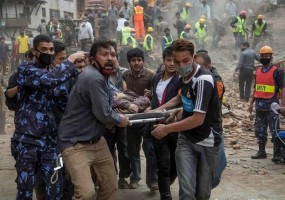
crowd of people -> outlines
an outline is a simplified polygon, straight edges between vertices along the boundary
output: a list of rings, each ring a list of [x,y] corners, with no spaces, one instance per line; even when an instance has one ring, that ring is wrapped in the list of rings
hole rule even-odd
[[[14,111],[15,131],[11,140],[11,153],[15,160],[17,191],[17,199],[32,199],[34,188],[38,199],[94,199],[115,200],[117,189],[137,189],[141,178],[141,160],[140,155],[141,145],[146,158],[146,183],[151,191],[159,190],[161,200],[172,200],[170,185],[179,177],[179,199],[210,199],[212,189],[218,186],[223,171],[227,164],[224,148],[222,121],[222,105],[231,108],[223,99],[225,87],[217,69],[213,66],[207,50],[208,24],[215,24],[212,47],[217,48],[220,38],[225,35],[224,24],[213,17],[211,1],[202,0],[198,21],[192,21],[191,7],[199,4],[182,1],[180,10],[175,13],[176,23],[171,27],[158,10],[159,1],[142,1],[134,0],[132,9],[126,0],[121,10],[117,8],[113,0],[108,10],[97,12],[88,10],[77,28],[67,16],[62,26],[54,16],[47,25],[43,19],[38,28],[39,35],[29,38],[22,29],[14,44],[12,52],[17,53],[19,60],[11,60],[11,75],[5,91],[6,103],[9,109]],[[254,51],[259,37],[269,36],[263,16],[259,14],[252,27],[252,35],[255,39],[251,49],[249,43],[244,41],[246,12],[242,11],[236,17],[236,7],[232,0],[226,6],[230,26],[232,26],[237,45],[242,51],[234,75],[239,75],[240,99],[249,103],[249,112],[253,111],[253,104],[256,100],[256,134],[259,145],[259,151],[252,159],[266,158],[265,146],[267,142],[267,125],[274,137],[276,116],[270,109],[271,103],[278,103],[281,97],[281,106],[285,108],[284,73],[279,67],[272,65],[273,48],[266,46],[260,49],[259,54]],[[169,109],[166,119],[157,123],[145,123],[131,124],[128,113],[147,113],[164,112]],[[7,76],[6,68],[8,61],[8,48],[5,44],[5,38],[1,38],[0,51],[2,75]],[[160,66],[149,65],[151,57],[156,50],[161,50]],[[255,59],[263,65],[257,71],[255,79],[255,90],[251,92]],[[95,26],[94,19],[95,14],[99,16],[98,27]],[[171,34],[172,27],[178,31],[176,36]],[[98,28],[100,40],[95,34]],[[281,114],[285,114],[284,109],[280,109]],[[59,160],[63,159],[63,167]]]

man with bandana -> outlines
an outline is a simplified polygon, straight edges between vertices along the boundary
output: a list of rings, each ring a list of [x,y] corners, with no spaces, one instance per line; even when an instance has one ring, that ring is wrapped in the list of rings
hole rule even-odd
[[[28,200],[32,200],[33,196],[33,191],[35,180],[35,172],[39,170],[43,173],[47,194],[46,199],[62,199],[62,178],[60,172],[58,181],[54,184],[50,182],[56,163],[57,152],[56,149],[56,129],[57,127],[53,110],[55,106],[60,107],[59,99],[61,91],[56,87],[77,74],[74,64],[75,59],[84,58],[84,53],[79,53],[73,54],[58,67],[52,70],[49,69],[54,53],[54,47],[53,43],[49,37],[45,35],[39,35],[34,38],[32,51],[35,58],[35,63],[24,63],[19,66],[17,81],[18,91],[17,95],[19,103],[17,111],[15,113],[15,131],[12,140],[11,146],[12,154],[16,161],[15,165],[17,173],[17,177],[16,181],[18,191],[16,199],[20,200],[24,199]]]
[[[179,199],[210,199],[212,183],[214,179],[215,171],[219,156],[219,146],[221,142],[221,124],[219,100],[218,92],[216,82],[213,76],[209,70],[203,68],[194,62],[194,46],[192,42],[182,39],[174,41],[172,54],[175,67],[181,77],[181,93],[163,105],[158,108],[163,109],[182,104],[184,109],[173,111],[170,115],[173,119],[175,115],[178,121],[170,124],[160,124],[152,131],[152,135],[159,139],[164,137],[171,133],[179,133],[175,157],[179,183]]]
[[[58,132],[58,147],[63,157],[64,164],[71,177],[71,180],[74,186],[74,194],[73,199],[95,199],[95,188],[92,177],[94,174],[96,177],[96,181],[99,186],[99,190],[97,196],[98,199],[116,199],[117,183],[116,173],[113,159],[103,135],[106,127],[111,128],[115,125],[119,127],[126,127],[129,122],[127,117],[121,114],[114,112],[111,107],[112,95],[109,82],[109,77],[113,72],[117,58],[116,47],[115,42],[107,40],[95,41],[90,50],[90,61],[91,65],[87,66],[85,70],[78,77],[75,82],[70,93],[66,109],[60,124]]]

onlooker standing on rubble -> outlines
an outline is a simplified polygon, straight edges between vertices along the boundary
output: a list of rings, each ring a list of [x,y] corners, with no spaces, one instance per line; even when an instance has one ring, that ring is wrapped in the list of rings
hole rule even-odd
[[[175,153],[178,133],[171,133],[164,138],[158,139],[154,138],[154,144],[157,160],[157,165],[158,183],[160,195],[160,199],[164,200],[168,199],[172,199],[170,190],[170,186],[175,180],[177,176],[175,157]],[[180,88],[179,74],[176,71],[173,63],[172,52],[172,47],[167,47],[163,52],[163,60],[164,70],[154,76],[152,80],[152,89],[153,97],[151,103],[151,108],[155,109],[167,102],[171,99],[176,96]]]
[[[123,13],[123,17],[127,20],[131,20],[131,10],[128,5],[128,3],[126,0],[124,3],[124,6],[120,9],[119,13]]]
[[[90,23],[86,21],[88,20],[87,19],[84,15],[82,18],[82,22],[79,27],[78,38],[78,39],[80,43],[81,50],[84,51],[88,52],[87,44],[93,41],[94,37],[93,33],[93,29]]]
[[[168,28],[168,22],[164,20],[162,16],[158,16],[158,21],[156,25],[156,29],[155,32],[156,32],[155,36],[157,36],[154,38],[160,38],[158,39],[162,38],[162,37],[164,33],[165,28]]]
[[[25,35],[25,34],[24,30],[20,30],[20,36],[17,37],[17,42],[19,50],[18,50],[20,62],[21,65],[25,60],[25,54],[29,49],[30,48],[29,37]]]
[[[176,115],[178,122],[165,125],[160,124],[152,131],[152,135],[158,139],[165,138],[169,133],[178,132],[178,141],[175,154],[179,185],[179,198],[184,200],[193,199],[210,199],[212,185],[219,154],[219,146],[221,142],[221,128],[219,100],[216,82],[210,71],[201,67],[194,62],[194,46],[192,42],[182,39],[177,39],[173,45],[173,57],[175,68],[181,77],[181,93],[159,108],[167,108],[174,103],[183,105],[183,109],[169,114],[173,117]]]
[[[102,12],[101,17],[99,19],[98,24],[99,28],[99,32],[100,38],[106,40],[106,39],[110,39],[110,20],[106,12]]]
[[[150,18],[151,16],[150,22],[151,20],[151,26],[155,25],[154,24],[155,16],[155,10],[156,0],[147,0],[147,8],[149,12]]]
[[[115,2],[112,0],[111,3],[111,5],[109,9],[108,10],[108,14],[110,22],[110,27],[111,37],[113,38],[116,34],[116,30],[118,22],[117,21],[119,14],[119,12],[116,6],[115,7]]]
[[[226,4],[226,10],[227,24],[231,23],[237,15],[237,8],[234,2],[232,1],[234,0],[228,0],[228,2]]]
[[[157,180],[157,176],[156,159],[153,144],[153,139],[150,133],[150,129],[149,124],[137,124],[127,128],[128,149],[129,157],[131,162],[132,174],[130,178],[129,189],[136,189],[141,178],[141,168],[140,153],[142,138],[143,140],[142,148],[145,154],[146,160],[146,183],[149,188],[153,191],[158,189]],[[144,67],[144,55],[142,50],[138,48],[135,48],[128,51],[127,56],[128,61],[131,69],[124,72],[122,76],[127,85],[127,89],[131,90],[140,96],[144,96],[151,97],[151,81],[154,75],[153,71],[149,69]]]
[[[244,101],[248,102],[251,94],[252,81],[253,77],[253,72],[255,71],[254,60],[255,60],[259,61],[259,56],[251,47],[250,49],[250,44],[247,42],[243,42],[241,48],[241,52],[237,66],[235,69],[234,77],[238,75],[239,77],[239,84],[240,100],[244,100]]]
[[[273,52],[271,47],[267,46],[263,46],[259,51],[260,55],[260,63],[263,65],[257,69],[255,77],[255,87],[252,98],[249,105],[248,111],[252,114],[253,106],[254,101],[255,103],[256,114],[255,127],[255,134],[258,140],[259,148],[258,153],[250,158],[255,159],[262,159],[267,158],[265,148],[267,141],[268,136],[267,131],[269,127],[272,137],[272,138],[276,137],[275,133],[277,132],[276,128],[279,129],[279,122],[275,121],[279,119],[271,108],[272,103],[279,103],[281,98],[281,107],[284,107],[285,103],[285,92],[284,73],[282,69],[277,67],[272,64],[272,56]],[[280,156],[280,152],[275,152],[278,158]],[[285,113],[280,113],[283,115]],[[276,161],[275,159],[271,161]],[[270,141],[273,142],[273,139]]]
[[[173,25],[176,30],[177,28],[177,38],[179,38],[181,34],[181,33],[184,29],[185,25],[186,27],[186,22],[182,20],[179,12],[178,11],[175,15],[177,19],[176,18],[176,23],[174,24]],[[165,30],[164,28],[163,32]]]
[[[0,70],[1,76],[0,74],[1,79],[0,81],[2,81],[3,76],[5,76],[9,59],[9,48],[7,44],[5,44],[5,39],[4,37],[0,37]]]
[[[38,27],[37,31],[42,35],[48,35],[47,25],[45,19],[41,19],[41,23]]]
[[[211,12],[210,14],[211,11],[209,5],[208,5],[206,0],[204,0],[201,2],[203,6],[202,7],[201,12],[200,10],[200,15],[202,15],[206,16],[207,21],[208,20],[211,20]]]
[[[60,124],[58,134],[58,145],[59,149],[62,153],[64,164],[70,175],[74,188],[74,198],[80,197],[80,199],[95,199],[95,188],[92,177],[94,174],[98,180],[99,188],[97,199],[116,199],[117,181],[114,162],[105,139],[101,136],[104,134],[106,126],[111,127],[115,125],[122,127],[126,127],[129,122],[126,116],[114,112],[111,105],[112,97],[109,84],[109,75],[113,72],[116,59],[116,46],[115,42],[111,41],[100,40],[93,43],[90,52],[90,64],[78,77],[71,91],[66,109]]]

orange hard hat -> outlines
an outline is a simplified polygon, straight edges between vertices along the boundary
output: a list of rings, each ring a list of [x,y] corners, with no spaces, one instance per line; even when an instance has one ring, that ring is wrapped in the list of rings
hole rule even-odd
[[[259,52],[261,54],[273,54],[272,48],[268,46],[265,46],[261,48]]]
[[[257,18],[258,19],[263,19],[263,16],[262,15],[258,15]]]
[[[246,15],[248,13],[244,10],[242,10],[241,12],[240,10],[240,15]]]

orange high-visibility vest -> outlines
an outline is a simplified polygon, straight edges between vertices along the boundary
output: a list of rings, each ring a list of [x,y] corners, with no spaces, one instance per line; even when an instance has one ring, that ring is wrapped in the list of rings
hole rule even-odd
[[[259,67],[256,72],[256,83],[254,97],[256,98],[269,99],[273,97],[276,91],[276,89],[273,75],[275,70],[278,68],[276,66],[272,66],[270,70],[267,72],[262,72],[262,67]]]
[[[137,7],[134,7],[134,21],[143,21],[143,7],[139,6],[135,6]]]

